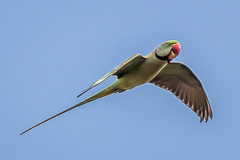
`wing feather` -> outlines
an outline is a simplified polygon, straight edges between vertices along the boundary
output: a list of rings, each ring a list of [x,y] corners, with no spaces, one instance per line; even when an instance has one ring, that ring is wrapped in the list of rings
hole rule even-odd
[[[200,118],[200,122],[202,122],[205,118],[206,122],[208,121],[208,117],[212,118],[212,111],[206,94],[203,88],[201,83],[194,73],[185,65],[181,63],[169,63],[154,79],[149,82],[152,83],[160,87],[170,91],[197,114]]]
[[[85,90],[80,94],[76,97],[79,97],[85,93],[92,88],[98,85],[104,81],[111,76],[116,75],[118,79],[119,78],[127,72],[132,69],[138,66],[143,63],[146,59],[145,57],[144,57],[140,54],[135,54],[135,55],[131,57],[121,64],[106,74],[101,78],[92,84],[89,88]]]

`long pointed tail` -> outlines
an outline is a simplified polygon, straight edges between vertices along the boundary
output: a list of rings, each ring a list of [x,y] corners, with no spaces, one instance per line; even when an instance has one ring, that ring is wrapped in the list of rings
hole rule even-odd
[[[114,83],[105,89],[92,96],[85,100],[65,110],[53,116],[42,121],[26,130],[19,134],[21,135],[40,125],[56,117],[73,109],[87,103],[97,99],[100,98],[104,97],[111,94],[118,92],[118,90],[116,86],[117,83],[116,82]]]

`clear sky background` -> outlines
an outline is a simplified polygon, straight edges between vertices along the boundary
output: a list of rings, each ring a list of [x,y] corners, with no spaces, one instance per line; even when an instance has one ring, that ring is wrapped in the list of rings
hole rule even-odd
[[[194,1],[190,0],[138,1],[125,0],[117,1],[60,1],[0,0],[0,97],[1,101],[0,124],[0,159],[5,160],[81,160],[151,160],[168,159],[172,160],[181,159],[187,160],[214,159],[223,160],[228,159],[235,160],[240,159],[240,115],[239,93],[240,83],[239,59],[240,55],[239,43],[240,13],[240,0],[204,0]],[[200,79],[208,95],[213,112],[213,119],[206,123],[199,123],[199,117],[169,92],[150,84],[143,85],[126,92],[109,96],[90,103],[80,108],[75,109],[34,129],[22,136],[18,134],[31,126],[79,102],[106,87],[114,81],[114,77],[77,99],[77,95],[102,76],[134,54],[139,53],[146,55],[151,52],[161,43],[173,39],[180,41],[182,47],[181,54],[173,61],[180,61],[188,65]]]

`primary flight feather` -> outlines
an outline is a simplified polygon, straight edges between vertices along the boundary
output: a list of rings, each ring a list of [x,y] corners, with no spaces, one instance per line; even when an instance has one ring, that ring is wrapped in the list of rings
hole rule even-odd
[[[119,92],[120,93],[145,83],[152,83],[160,87],[170,91],[180,99],[184,103],[194,111],[200,118],[200,123],[205,119],[207,123],[209,117],[212,118],[212,111],[206,94],[199,80],[193,72],[185,65],[181,63],[172,63],[171,61],[179,55],[181,49],[179,41],[171,40],[163,43],[151,53],[144,57],[139,54],[133,56],[105,75],[94,83],[86,90],[77,96],[80,96],[92,88],[98,85],[104,81],[111,76],[117,76],[117,80],[107,88],[77,104],[49,118],[39,123],[24,131],[19,135],[21,135],[41,124],[62,114],[68,111],[87,103],[102,97],[115,93]]]

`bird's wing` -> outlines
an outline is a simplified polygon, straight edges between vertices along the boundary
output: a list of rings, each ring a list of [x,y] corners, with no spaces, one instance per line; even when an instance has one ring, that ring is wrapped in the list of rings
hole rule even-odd
[[[206,94],[203,88],[201,83],[194,73],[185,65],[181,63],[169,63],[154,79],[149,82],[153,83],[158,86],[165,89],[170,91],[195,112],[200,118],[200,122],[202,122],[204,117],[207,123],[208,117],[212,118],[212,113],[210,105]]]
[[[101,78],[94,83],[87,89],[82,92],[82,93],[77,96],[78,97],[79,97],[85,93],[92,88],[98,85],[104,81],[108,78],[113,75],[115,75],[119,78],[127,72],[132,69],[138,66],[146,60],[147,59],[140,54],[137,54],[131,57],[121,64],[109,72]]]

